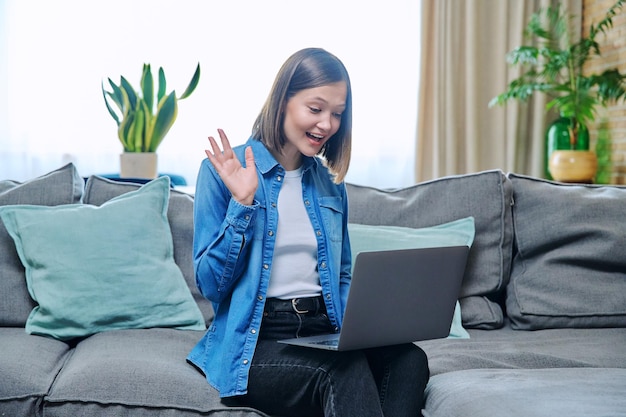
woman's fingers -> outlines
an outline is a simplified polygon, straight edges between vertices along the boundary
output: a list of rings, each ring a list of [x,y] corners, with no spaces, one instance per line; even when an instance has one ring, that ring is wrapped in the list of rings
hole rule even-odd
[[[228,139],[225,133],[222,129],[218,129],[218,131],[221,141],[223,150],[226,155],[227,153],[229,157],[232,152],[232,149]]]
[[[207,156],[217,171],[222,177],[231,175],[237,172],[242,166],[233,151],[226,135],[222,129],[218,129],[223,149],[220,148],[216,140],[212,135],[208,137],[211,146],[211,150],[204,150]]]
[[[221,155],[221,151],[218,146],[215,140],[212,136],[209,136],[208,139],[210,143],[212,149],[212,153],[209,149],[205,150],[205,152],[211,161],[213,162],[215,158],[219,155]]]
[[[233,157],[232,148],[228,139],[225,133],[222,129],[218,129],[219,134],[223,150],[221,150],[213,136],[208,137],[212,150],[212,155],[218,160],[229,159]],[[209,150],[205,150],[210,159],[211,159],[208,154]],[[222,155],[225,158],[221,158]]]
[[[254,159],[253,151],[251,146],[247,146],[245,150],[245,156],[246,168],[252,168],[250,169],[256,170]]]

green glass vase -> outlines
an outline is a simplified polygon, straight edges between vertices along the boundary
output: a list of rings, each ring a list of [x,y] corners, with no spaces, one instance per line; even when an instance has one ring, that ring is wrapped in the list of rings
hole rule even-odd
[[[571,119],[563,117],[560,117],[553,122],[548,128],[546,132],[545,142],[544,163],[544,172],[545,178],[552,180],[553,179],[549,172],[548,163],[551,153],[556,150],[589,150],[589,133],[587,127],[583,125],[579,125],[578,138],[574,147],[572,148],[570,141],[570,133]]]

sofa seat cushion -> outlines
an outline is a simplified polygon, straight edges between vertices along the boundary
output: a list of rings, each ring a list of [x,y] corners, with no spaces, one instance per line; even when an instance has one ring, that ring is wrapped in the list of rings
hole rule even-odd
[[[419,228],[429,227],[472,216],[475,221],[475,237],[469,257],[461,291],[461,309],[464,327],[491,329],[501,327],[504,321],[502,309],[497,301],[508,283],[512,251],[513,233],[511,207],[512,190],[510,182],[500,169],[472,174],[445,177],[399,189],[385,190],[351,184],[347,184],[350,208],[348,220],[352,223]]]
[[[203,331],[187,331],[172,329],[132,329],[105,332],[94,335],[78,343],[73,354],[61,371],[47,399],[46,415],[50,417],[89,415],[131,415],[135,417],[148,416],[153,417],[165,415],[170,416],[202,415],[221,416],[261,416],[265,415],[250,409],[233,410],[222,405],[217,392],[206,381],[205,377],[191,365],[186,362],[186,357],[203,335]]]
[[[449,417],[477,417],[498,416],[517,417],[549,417],[560,416],[577,417],[600,416],[623,416],[626,409],[626,396],[623,391],[626,386],[626,369],[598,368],[575,368],[561,369],[552,368],[548,369],[479,369],[459,371],[435,376],[430,380],[426,390],[426,399],[424,417],[444,416]]]
[[[506,369],[531,368],[601,367],[626,368],[626,328],[586,329],[550,329],[535,331],[513,330],[508,322],[503,328],[496,330],[488,330],[469,329],[470,339],[458,340],[442,339],[419,342],[417,343],[427,354],[432,375],[468,369],[495,368]]]
[[[84,181],[77,171],[74,165],[68,164],[54,171],[25,182],[20,182],[9,180],[0,180],[0,206],[19,205],[27,204],[31,205],[54,206],[78,203],[82,196]],[[20,260],[13,241],[9,235],[2,221],[0,219],[0,326],[10,326],[23,327],[31,311],[36,305],[29,295],[26,283],[24,267]]]
[[[626,223],[624,219],[624,208],[626,204],[626,187],[564,184],[528,177],[510,174],[514,192],[513,213],[516,249],[512,265],[511,281],[507,289],[506,305],[508,314],[514,327],[520,329],[536,329],[574,327],[626,327]]]
[[[69,351],[69,347],[66,343],[43,337],[25,334],[24,328],[13,328],[1,327],[0,335],[0,416],[40,416],[44,396],[48,394],[50,388],[55,378],[65,361]]]
[[[208,326],[214,317],[214,313],[210,302],[200,294],[195,281],[195,275],[193,265],[193,209],[194,199],[191,195],[175,190],[171,190],[170,194],[167,214],[172,236],[174,249],[174,258],[184,277],[195,301],[202,313]],[[90,176],[86,182],[83,203],[99,206],[114,198],[123,194],[137,190],[142,185],[134,183],[115,181],[96,176]]]

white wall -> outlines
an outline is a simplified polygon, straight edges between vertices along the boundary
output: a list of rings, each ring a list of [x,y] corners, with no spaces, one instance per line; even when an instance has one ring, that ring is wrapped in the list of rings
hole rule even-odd
[[[310,46],[323,47],[341,58],[349,70],[353,85],[354,111],[354,151],[348,181],[384,187],[392,187],[412,184],[419,59],[419,2],[408,0],[376,2],[321,0],[314,2],[287,0],[229,0],[131,0],[0,0],[0,61],[7,67],[0,66],[0,178],[24,180],[55,168],[68,161],[74,161],[82,175],[118,172],[118,156],[122,149],[116,135],[116,126],[106,110],[101,93],[101,82],[109,76],[117,82],[121,74],[138,85],[143,62],[164,67],[170,88],[182,93],[198,61],[202,66],[202,75],[198,89],[191,97],[179,103],[179,118],[159,149],[160,171],[182,174],[193,184],[208,136],[216,133],[218,127],[224,128],[234,144],[245,143],[257,113],[264,101],[279,66],[293,51]]]

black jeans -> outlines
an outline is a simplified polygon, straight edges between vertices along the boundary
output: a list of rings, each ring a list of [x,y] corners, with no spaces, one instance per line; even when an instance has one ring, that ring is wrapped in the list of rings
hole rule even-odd
[[[260,337],[251,365],[247,395],[230,399],[227,403],[250,406],[274,416],[297,417],[319,416],[332,417],[421,417],[424,390],[429,378],[427,357],[420,348],[412,344],[401,345],[346,352],[339,352],[291,346],[277,343],[278,339],[332,332],[331,322],[323,311],[304,314],[289,312],[266,312],[262,324]]]

